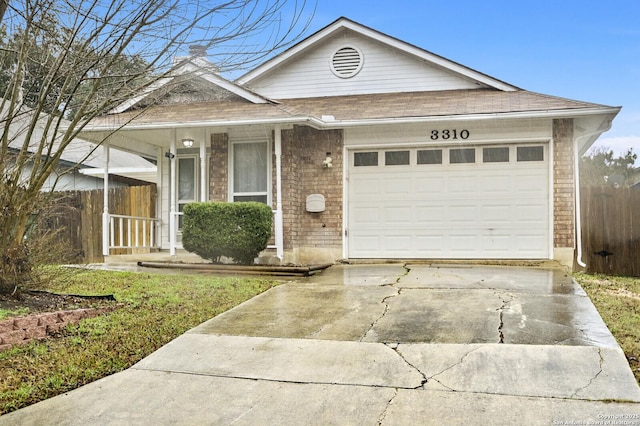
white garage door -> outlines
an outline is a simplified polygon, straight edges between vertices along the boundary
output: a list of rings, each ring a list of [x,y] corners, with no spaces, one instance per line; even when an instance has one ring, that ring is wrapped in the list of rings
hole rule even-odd
[[[350,258],[443,258],[528,259],[549,257],[549,167],[547,145],[529,145],[525,146],[455,147],[349,151],[347,231],[348,254]]]

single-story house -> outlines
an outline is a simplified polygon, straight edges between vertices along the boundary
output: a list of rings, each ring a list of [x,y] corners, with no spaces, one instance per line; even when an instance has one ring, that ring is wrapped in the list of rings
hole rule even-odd
[[[91,123],[83,136],[97,141],[126,122],[125,126],[106,141],[112,147],[124,146],[144,156],[157,158],[160,226],[157,231],[162,250],[180,250],[180,213],[184,204],[195,201],[261,201],[273,206],[275,223],[273,253],[281,262],[303,264],[340,259],[554,259],[571,266],[579,244],[578,159],[610,125],[621,108],[532,93],[345,18],[341,18],[232,82],[222,77],[211,63],[200,57],[185,57],[176,75]]]

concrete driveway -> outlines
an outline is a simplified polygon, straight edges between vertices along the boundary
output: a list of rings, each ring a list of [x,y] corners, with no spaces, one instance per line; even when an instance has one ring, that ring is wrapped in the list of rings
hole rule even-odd
[[[1,417],[0,424],[252,424],[322,425],[523,424],[640,424],[640,391],[623,354],[583,290],[561,270],[470,266],[389,265],[337,265],[314,277],[297,280],[272,289],[182,335],[130,369],[71,392]]]

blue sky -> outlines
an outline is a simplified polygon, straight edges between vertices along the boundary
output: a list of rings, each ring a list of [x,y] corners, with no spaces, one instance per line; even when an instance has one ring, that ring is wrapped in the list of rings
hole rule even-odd
[[[640,2],[636,0],[538,0],[534,1],[426,0],[363,1],[341,0],[319,0],[309,35],[343,16],[382,32],[529,91],[624,108],[614,121],[612,129],[601,136],[596,145],[610,148],[619,154],[631,148],[640,156]]]

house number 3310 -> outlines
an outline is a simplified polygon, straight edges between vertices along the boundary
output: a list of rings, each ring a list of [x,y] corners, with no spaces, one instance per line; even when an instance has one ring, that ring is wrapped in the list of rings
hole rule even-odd
[[[470,134],[469,130],[463,129],[464,130],[451,129],[451,130],[448,129],[444,130],[432,130],[430,135],[431,140],[454,140],[461,139],[465,140],[469,138]]]

